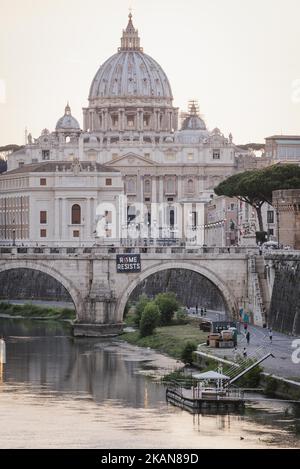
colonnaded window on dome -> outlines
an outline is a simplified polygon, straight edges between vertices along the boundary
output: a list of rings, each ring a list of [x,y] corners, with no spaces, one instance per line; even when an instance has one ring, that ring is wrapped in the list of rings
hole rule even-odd
[[[80,224],[81,222],[81,209],[80,205],[76,204],[75,203],[72,207],[71,212],[71,223],[74,224]]]
[[[145,115],[144,118],[144,127],[149,127],[150,123],[150,120],[151,116],[149,115]]]
[[[129,128],[130,126],[130,128],[134,126],[134,116],[128,116],[127,119],[127,124]]]
[[[117,127],[118,125],[118,115],[112,115],[111,117],[112,121],[112,125],[113,127]]]

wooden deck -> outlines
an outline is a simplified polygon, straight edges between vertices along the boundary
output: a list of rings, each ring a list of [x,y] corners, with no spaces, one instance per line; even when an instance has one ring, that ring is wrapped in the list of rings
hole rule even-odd
[[[166,395],[167,402],[180,407],[192,413],[199,413],[203,411],[222,412],[240,411],[244,409],[245,401],[242,393],[237,390],[236,392],[225,392],[221,394],[216,392],[209,392],[203,391],[199,393],[199,389],[171,388],[167,388]]]

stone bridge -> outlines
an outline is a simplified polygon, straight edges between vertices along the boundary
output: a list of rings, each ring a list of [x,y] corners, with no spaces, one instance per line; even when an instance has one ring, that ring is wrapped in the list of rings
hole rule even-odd
[[[240,307],[253,309],[255,301],[251,280],[251,271],[258,250],[249,248],[211,248],[203,247],[199,248],[167,247],[136,247],[128,248],[120,247],[98,246],[96,247],[66,247],[62,248],[48,247],[0,247],[0,272],[12,269],[26,268],[36,270],[52,276],[66,288],[72,298],[75,308],[77,318],[74,325],[74,334],[90,336],[112,335],[120,332],[122,328],[124,308],[131,294],[137,285],[149,276],[163,270],[170,269],[186,269],[196,272],[210,280],[219,290],[223,297],[228,316],[237,318]],[[117,257],[118,253],[128,256],[140,255],[140,272],[117,272]],[[253,311],[254,322],[259,323],[263,321],[261,314]]]

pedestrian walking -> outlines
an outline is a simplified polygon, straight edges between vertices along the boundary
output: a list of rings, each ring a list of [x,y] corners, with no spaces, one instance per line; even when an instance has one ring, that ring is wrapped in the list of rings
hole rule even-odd
[[[269,334],[270,343],[272,343],[273,335],[272,329],[270,327]]]
[[[237,361],[238,354],[237,347],[236,345],[234,348],[233,354],[234,358],[234,361]]]
[[[250,340],[250,333],[251,332],[247,331],[246,336],[247,343],[249,346]]]
[[[243,357],[246,358],[247,356],[247,351],[246,347],[244,347],[243,352]]]
[[[198,315],[198,304],[196,304],[196,315]]]
[[[203,317],[204,312],[203,308],[202,307],[200,313],[202,318],[202,315]]]
[[[207,311],[205,307],[204,309],[204,317],[206,317],[206,316]]]

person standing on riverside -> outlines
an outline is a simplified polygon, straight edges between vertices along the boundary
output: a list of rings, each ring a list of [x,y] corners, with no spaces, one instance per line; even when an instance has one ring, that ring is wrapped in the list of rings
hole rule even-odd
[[[271,345],[272,343],[273,335],[272,328],[270,328],[269,333],[269,337]]]
[[[249,346],[250,340],[250,333],[251,332],[247,331],[246,336],[247,343]]]
[[[247,356],[247,351],[246,347],[244,347],[243,352],[243,357],[246,358]]]

